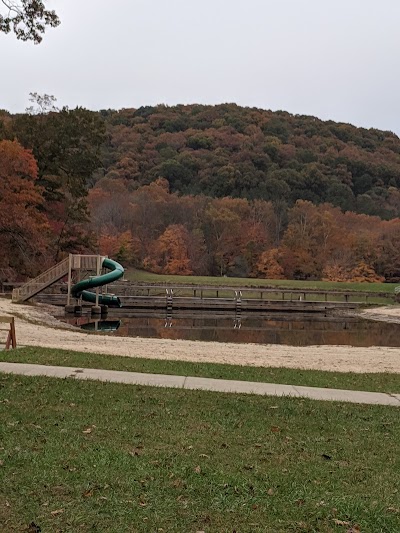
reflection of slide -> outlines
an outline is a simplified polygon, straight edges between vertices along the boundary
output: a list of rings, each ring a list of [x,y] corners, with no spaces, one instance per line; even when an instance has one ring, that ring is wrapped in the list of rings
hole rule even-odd
[[[94,276],[79,282],[71,288],[71,295],[75,298],[81,298],[85,301],[93,303],[96,303],[96,294],[87,290],[105,285],[113,282],[121,278],[124,273],[124,268],[118,263],[105,257],[102,263],[102,267],[111,271],[107,273],[99,276]],[[113,307],[121,307],[120,299],[117,296],[105,294],[106,295],[99,295],[99,305],[105,305]]]
[[[98,321],[91,322],[81,325],[81,329],[92,331],[110,332],[118,330],[121,324],[121,320],[96,320]]]

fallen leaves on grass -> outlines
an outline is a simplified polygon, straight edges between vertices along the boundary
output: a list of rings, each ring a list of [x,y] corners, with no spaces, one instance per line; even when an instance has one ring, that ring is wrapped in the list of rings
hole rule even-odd
[[[173,487],[179,489],[177,488],[182,488],[185,484],[185,483],[181,478],[177,478],[177,479],[173,481],[172,485]]]
[[[64,509],[59,509],[57,510],[51,511],[51,513],[50,513],[52,516],[56,516],[62,514],[64,511]]]
[[[342,526],[350,526],[351,524],[350,522],[337,519],[333,519],[333,523],[334,521],[335,525]]]
[[[93,425],[88,427],[81,432],[84,434],[88,434],[92,433],[93,429],[97,428],[95,427],[97,426]]]
[[[74,467],[68,465],[64,465],[62,468],[65,470],[69,471],[70,472],[74,472],[78,470],[76,469],[78,468]]]
[[[333,522],[336,524],[334,525],[346,527],[350,526],[350,528],[346,530],[346,533],[361,533],[361,531],[360,526],[356,524],[352,526],[351,527],[351,523],[348,521],[341,520],[337,519],[333,519]]]
[[[131,455],[133,457],[142,455],[143,451],[142,452],[143,447],[141,446],[139,446],[134,448],[129,451],[129,455]]]
[[[180,494],[176,499],[176,501],[180,503],[182,506],[186,508],[187,507],[189,502],[188,501],[184,496],[184,495]]]
[[[348,529],[346,533],[361,533],[361,531],[360,526],[356,524],[356,525],[353,526],[349,529]]]
[[[200,466],[196,466],[194,470],[196,472],[194,473],[200,474],[201,472],[201,468]]]

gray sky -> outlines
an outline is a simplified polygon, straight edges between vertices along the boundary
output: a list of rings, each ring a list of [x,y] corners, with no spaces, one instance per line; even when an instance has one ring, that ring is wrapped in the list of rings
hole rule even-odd
[[[282,109],[290,112],[394,131],[400,135],[400,0],[394,0],[62,0],[52,0],[45,3],[57,11],[62,21],[61,27],[48,30],[41,45],[19,42],[13,36],[0,34],[0,107],[15,112],[22,111],[29,105],[28,92],[50,93],[58,98],[58,105],[83,106],[92,109],[135,107],[158,104],[196,103],[213,104],[228,102],[274,110]]]

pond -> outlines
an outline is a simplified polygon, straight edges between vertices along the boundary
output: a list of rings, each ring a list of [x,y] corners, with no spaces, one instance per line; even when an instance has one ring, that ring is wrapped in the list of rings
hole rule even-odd
[[[377,346],[400,347],[400,324],[362,320],[354,317],[327,316],[323,314],[265,314],[238,316],[227,314],[210,314],[195,312],[177,314],[171,317],[161,313],[130,313],[125,310],[111,310],[107,317],[95,321],[89,314],[79,317],[63,318],[62,320],[86,330],[97,331],[118,336],[192,340],[239,343],[274,344],[297,346],[320,345],[345,345],[362,347]]]

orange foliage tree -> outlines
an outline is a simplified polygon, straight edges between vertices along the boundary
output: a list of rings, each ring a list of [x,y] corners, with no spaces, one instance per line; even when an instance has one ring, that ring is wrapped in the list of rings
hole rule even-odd
[[[120,254],[120,236],[125,236],[133,247],[134,253],[125,253],[126,262],[161,273],[192,273],[200,275],[261,276],[269,278],[321,279],[336,281],[392,279],[400,275],[400,257],[397,244],[400,228],[400,220],[383,221],[379,218],[349,212],[345,213],[329,204],[315,205],[308,201],[300,200],[288,212],[283,202],[251,201],[245,199],[223,198],[214,199],[201,196],[182,196],[170,192],[166,180],[160,179],[148,185],[131,190],[129,184],[120,178],[104,178],[90,193],[93,226],[98,236],[102,253]]]
[[[279,262],[280,256],[279,250],[276,248],[272,248],[272,249],[264,251],[261,255],[257,264],[257,269],[260,274],[267,279],[284,279],[284,271],[282,267]]]
[[[167,274],[188,275],[193,274],[189,253],[190,239],[189,234],[185,227],[181,225],[170,225],[158,239],[154,244],[152,251],[152,255],[145,260],[145,265],[152,268],[153,270]]]
[[[124,264],[131,264],[135,261],[135,256],[138,252],[139,243],[133,237],[129,230],[117,235],[113,235],[106,233],[101,234],[98,242],[100,254],[109,256]]]
[[[47,220],[40,210],[44,202],[41,192],[41,188],[36,186],[37,174],[37,164],[31,152],[24,149],[17,141],[0,141],[0,245],[2,252],[0,258],[1,269],[8,275],[18,274],[32,275],[44,259],[49,229]]]

